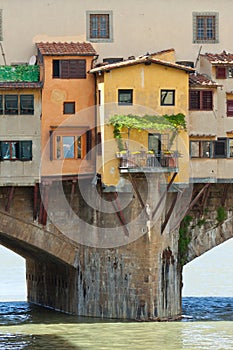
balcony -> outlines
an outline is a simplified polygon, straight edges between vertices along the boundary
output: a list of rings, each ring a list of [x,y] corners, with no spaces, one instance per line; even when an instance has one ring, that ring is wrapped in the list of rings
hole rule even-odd
[[[40,74],[39,66],[35,65],[17,65],[15,66],[0,66],[0,82],[39,82]]]
[[[160,154],[156,154],[150,151],[126,151],[117,152],[116,155],[120,162],[119,167],[120,173],[125,173],[129,172],[133,173],[142,172],[178,172],[178,161],[179,155],[177,151],[165,152],[160,152]]]

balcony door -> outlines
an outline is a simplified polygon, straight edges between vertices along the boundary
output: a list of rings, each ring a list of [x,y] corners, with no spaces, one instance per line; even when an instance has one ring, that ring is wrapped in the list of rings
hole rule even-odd
[[[160,161],[161,157],[161,134],[157,133],[149,133],[148,136],[148,150],[153,150],[158,161]]]

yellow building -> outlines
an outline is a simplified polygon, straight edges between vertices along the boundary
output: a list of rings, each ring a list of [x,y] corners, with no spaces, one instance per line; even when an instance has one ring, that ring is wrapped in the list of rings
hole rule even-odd
[[[140,173],[163,172],[166,178],[177,171],[176,183],[189,183],[189,144],[185,124],[188,125],[188,106],[189,74],[194,69],[175,63],[174,50],[168,50],[152,55],[147,55],[137,58],[132,57],[128,60],[100,66],[94,68],[89,72],[96,75],[97,86],[98,124],[98,138],[100,143],[98,147],[97,173],[101,175],[102,183],[106,186],[114,186],[119,187],[120,176],[124,173]]]

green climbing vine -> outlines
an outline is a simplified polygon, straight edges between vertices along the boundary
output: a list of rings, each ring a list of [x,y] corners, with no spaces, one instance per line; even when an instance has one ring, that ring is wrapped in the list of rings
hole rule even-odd
[[[179,253],[180,261],[181,266],[184,266],[187,260],[187,256],[188,246],[191,240],[191,237],[188,232],[189,226],[192,220],[193,220],[192,216],[188,215],[186,215],[182,221],[180,226],[179,233],[179,238],[178,249]]]
[[[218,209],[217,207],[217,212],[216,219],[219,224],[222,224],[227,217],[227,213],[225,209],[226,208],[220,207]]]
[[[140,116],[136,115],[115,115],[109,118],[109,124],[114,127],[113,134],[114,132],[114,137],[117,141],[118,147],[120,151],[124,149],[124,145],[123,145],[121,133],[123,128],[131,129],[144,130],[155,130],[161,132],[168,130],[173,131],[173,139],[177,133],[181,130],[186,130],[187,128],[184,114],[180,113],[174,115],[153,116],[149,115]]]

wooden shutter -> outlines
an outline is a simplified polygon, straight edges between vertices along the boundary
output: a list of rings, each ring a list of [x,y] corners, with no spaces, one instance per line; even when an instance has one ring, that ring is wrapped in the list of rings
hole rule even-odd
[[[54,150],[53,152],[54,144],[53,136],[53,132],[51,129],[49,132],[50,138],[49,143],[50,141],[50,159],[52,162],[53,158],[53,154]]]
[[[212,91],[202,91],[202,109],[205,110],[212,110],[213,108],[213,104]]]
[[[226,79],[226,67],[218,66],[216,68],[216,79]]]
[[[64,79],[68,79],[69,77],[69,60],[61,60],[60,63],[60,78]]]
[[[192,110],[196,110],[200,109],[200,91],[191,90],[189,93],[189,109]]]
[[[73,79],[85,79],[86,77],[86,60],[82,59],[76,59],[78,60],[73,59],[75,60],[70,60],[69,75],[70,78]]]
[[[233,116],[233,100],[227,100],[227,116],[231,116],[229,117]]]
[[[91,160],[91,156],[92,142],[92,130],[88,130],[86,133],[86,158],[87,160]]]
[[[227,139],[225,138],[218,138],[218,140],[216,141],[214,141],[214,157],[217,158],[225,158],[226,156],[227,146],[226,148],[227,144],[227,141],[226,143]]]

